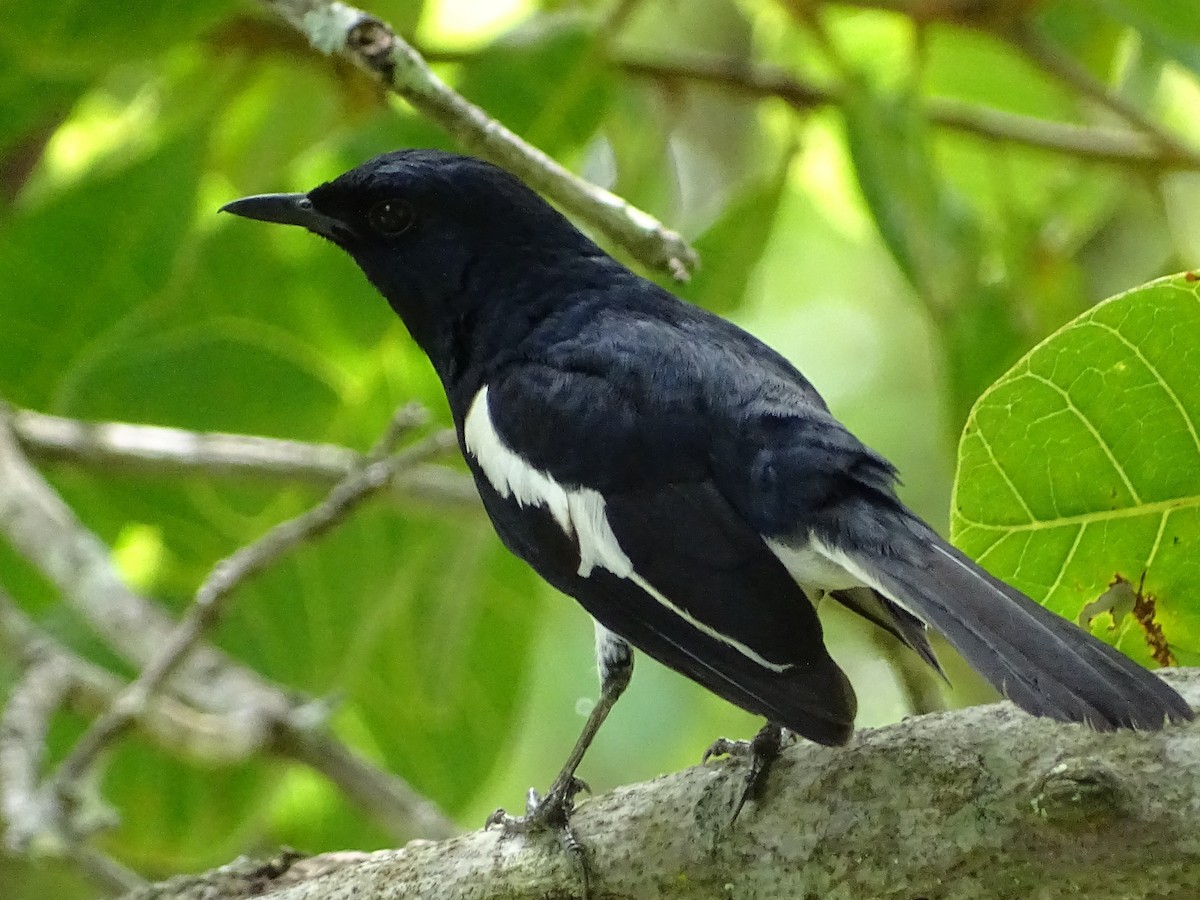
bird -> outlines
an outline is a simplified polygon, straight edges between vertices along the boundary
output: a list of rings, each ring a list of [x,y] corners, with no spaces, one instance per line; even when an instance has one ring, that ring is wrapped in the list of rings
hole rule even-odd
[[[889,632],[940,672],[928,631],[935,630],[1010,701],[1031,714],[1105,729],[1153,730],[1194,718],[1185,700],[1156,675],[992,575],[948,542],[897,497],[895,468],[842,425],[797,367],[758,338],[642,277],[608,254],[516,175],[478,158],[429,149],[403,149],[378,156],[307,192],[253,195],[221,207],[241,217],[305,228],[345,250],[400,318],[442,382],[464,459],[500,540],[554,588],[578,601],[594,620],[600,693],[575,746],[544,798],[531,790],[525,816],[493,815],[508,830],[556,829],[567,845],[579,762],[611,709],[631,680],[635,648],[767,722],[750,744],[718,741],[711,751],[741,751],[751,760],[738,808],[759,790],[787,732],[827,746],[845,744],[853,734],[855,690],[826,649],[816,605],[828,596]]]

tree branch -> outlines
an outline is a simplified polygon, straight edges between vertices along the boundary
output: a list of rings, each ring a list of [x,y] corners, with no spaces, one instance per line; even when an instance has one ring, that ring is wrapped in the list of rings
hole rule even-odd
[[[339,483],[324,501],[302,515],[274,526],[262,537],[219,562],[199,588],[188,611],[136,679],[128,685],[82,737],[60,767],[54,779],[60,793],[65,793],[81,780],[98,755],[143,713],[152,695],[177,671],[222,613],[230,597],[239,586],[274,565],[278,560],[302,544],[328,532],[367,499],[390,484],[396,471],[454,447],[456,439],[453,431],[441,431],[397,454],[375,460]],[[380,450],[385,452],[388,438],[396,432],[392,427]]]
[[[647,266],[668,272],[683,281],[698,262],[696,253],[679,234],[665,227],[661,222],[617,196],[574,175],[550,157],[528,143],[446,85],[430,68],[421,55],[386,23],[354,7],[329,0],[261,0],[265,5],[303,34],[316,49],[326,53],[337,53],[380,80],[387,89],[407,100],[420,113],[443,128],[469,152],[475,152],[512,171],[568,211],[586,221]]]
[[[894,726],[860,732],[848,748],[826,748],[802,742],[787,749],[772,771],[764,799],[746,809],[732,830],[726,824],[745,772],[738,761],[698,767],[582,803],[573,823],[589,854],[595,896],[630,900],[747,897],[770,900],[816,897],[826,900],[889,900],[1083,896],[1096,900],[1196,895],[1200,888],[1200,838],[1191,812],[1200,801],[1200,722],[1155,733],[1098,733],[1025,715],[1006,703],[910,719]],[[553,836],[504,837],[496,831],[478,831],[443,843],[415,842],[404,849],[373,854],[310,878],[295,870],[256,884],[257,896],[278,900],[366,897],[534,898],[579,896],[578,872]],[[206,883],[210,900],[232,900],[249,894],[215,887],[212,873],[129,894],[125,900],[172,900],[200,896],[195,885]],[[1174,670],[1164,674],[1195,706],[1200,699],[1200,670]],[[304,861],[319,870],[324,856]]]
[[[1113,91],[1078,62],[1063,52],[1043,37],[1027,20],[1021,19],[1010,28],[997,33],[1044,71],[1101,105],[1140,130],[1159,147],[1165,156],[1188,162],[1188,168],[1200,168],[1200,153],[1185,144],[1136,105]]]
[[[101,470],[173,477],[196,476],[290,482],[330,487],[367,462],[367,455],[346,446],[215,432],[194,432],[176,428],[116,422],[89,422],[21,409],[12,414],[12,428],[23,450],[36,461],[69,462]],[[392,484],[397,497],[479,508],[478,496],[470,477],[443,466],[425,463],[397,472]]]
[[[292,693],[235,663],[221,652],[202,644],[187,656],[168,686],[184,702],[196,707],[205,727],[216,729],[215,739],[250,754],[260,747],[307,764],[326,776],[355,803],[397,838],[418,835],[445,837],[458,830],[435,806],[400,779],[379,770],[337,741],[328,731],[314,704],[296,704]],[[0,406],[0,533],[62,591],[63,597],[75,607],[115,651],[137,667],[145,667],[176,626],[160,606],[130,590],[119,578],[104,544],[80,522],[45,480],[30,466],[13,437],[5,411]],[[0,616],[0,632],[28,641],[30,632],[20,630],[21,618]]]
[[[1089,160],[1160,170],[1200,168],[1200,158],[1159,145],[1140,132],[1077,125],[1026,116],[946,98],[926,99],[923,110],[931,123],[998,142],[1015,143]],[[747,64],[737,59],[694,57],[667,61],[623,57],[613,62],[629,75],[668,83],[682,81],[703,84],[757,98],[777,98],[801,112],[845,102],[841,89],[804,80],[779,67]]]

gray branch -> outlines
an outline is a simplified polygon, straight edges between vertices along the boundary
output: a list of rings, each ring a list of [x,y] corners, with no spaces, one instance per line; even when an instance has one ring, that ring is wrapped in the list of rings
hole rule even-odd
[[[367,463],[367,455],[346,446],[215,432],[195,432],[176,428],[118,422],[89,422],[21,409],[12,414],[12,428],[23,450],[35,461],[71,463],[93,469],[170,477],[205,477],[288,482],[328,488]],[[478,507],[478,496],[469,476],[443,466],[425,463],[397,472],[392,485],[396,498]]]
[[[295,518],[279,523],[257,539],[219,562],[200,586],[186,613],[136,679],[115,698],[110,707],[95,720],[61,765],[55,779],[60,790],[69,790],[87,771],[102,751],[143,714],[151,698],[174,672],[178,671],[222,614],[237,588],[272,566],[303,543],[315,539],[346,519],[357,507],[390,484],[395,473],[454,447],[454,431],[440,431],[396,454],[387,456],[389,441],[400,434],[393,426],[385,437],[379,458],[346,476],[321,503]]]
[[[271,752],[305,763],[324,775],[393,835],[445,837],[457,830],[439,809],[400,779],[382,772],[331,736],[316,704],[298,705],[285,688],[273,684],[210,646],[201,643],[186,658],[169,683],[172,717],[154,716],[157,707],[152,702],[138,719],[155,738],[170,747],[174,738],[202,746],[216,742],[236,753]],[[119,577],[104,543],[84,526],[53,489],[26,460],[12,434],[5,411],[0,406],[0,531],[13,547],[55,584],[68,601],[113,649],[140,670],[167,641],[176,624],[161,606],[129,589]],[[77,670],[76,685],[89,685],[90,703],[111,702],[118,688],[111,678],[96,681],[96,669]],[[27,618],[0,614],[0,634],[23,645],[45,638],[29,631]],[[0,612],[16,610],[10,603]]]
[[[1151,170],[1200,169],[1200,159],[1174,145],[1160,145],[1141,131],[1080,125],[1037,118],[948,98],[929,97],[922,108],[931,123],[998,142],[1015,143],[1072,156]],[[743,60],[696,55],[685,58],[669,59],[616,58],[613,63],[630,75],[670,84],[687,83],[704,84],[757,99],[777,98],[803,114],[821,106],[842,105],[846,102],[844,89],[805,80],[778,66],[748,64]]]
[[[629,900],[719,898],[858,900],[963,899],[1072,896],[1116,900],[1138,897],[1188,898],[1200,895],[1200,834],[1193,811],[1200,805],[1200,722],[1153,733],[1101,733],[1030,717],[1006,703],[915,718],[883,729],[862,731],[848,748],[826,748],[802,742],[787,749],[772,772],[764,799],[746,809],[732,830],[726,824],[744,774],[742,763],[727,761],[628,787],[580,805],[574,824],[589,853],[595,897]],[[536,900],[579,896],[578,872],[553,836],[504,837],[495,831],[479,831],[437,844],[425,841],[371,855],[362,862],[335,856],[329,871],[310,877],[290,866],[254,884],[255,896],[279,900],[329,900],[352,897]],[[249,896],[244,887],[222,888],[211,873],[127,894],[127,900],[181,900],[193,897],[227,900]],[[1166,676],[1194,705],[1200,701],[1200,670],[1175,670]],[[321,873],[323,856],[304,863]]]
[[[671,273],[676,279],[685,280],[698,261],[695,252],[682,237],[653,217],[619,197],[576,176],[539,149],[531,145],[446,85],[413,47],[397,35],[389,25],[352,6],[328,0],[263,0],[265,5],[302,33],[315,48],[327,53],[336,52],[381,81],[385,87],[408,101],[417,111],[446,130],[467,151],[477,153],[512,171],[567,210],[597,229],[645,265]]]

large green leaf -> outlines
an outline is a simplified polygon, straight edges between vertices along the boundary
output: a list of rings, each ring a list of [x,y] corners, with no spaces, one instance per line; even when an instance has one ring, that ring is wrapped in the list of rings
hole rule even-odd
[[[118,170],[97,174],[62,192],[38,208],[28,210],[4,225],[0,245],[0,283],[3,287],[3,327],[0,331],[0,389],[12,402],[49,409],[68,399],[76,372],[83,374],[93,356],[122,344],[152,298],[165,285],[191,221],[202,150],[203,132],[172,140],[153,153]]]
[[[1095,631],[1140,660],[1200,661],[1200,494],[1200,284],[1192,274],[1161,279],[1097,305],[1033,350],[978,400],[962,436],[952,515],[954,541],[994,572],[1069,619],[1092,618]],[[1110,603],[1135,591],[1109,591],[1110,584],[1122,581],[1142,588],[1135,614]]]

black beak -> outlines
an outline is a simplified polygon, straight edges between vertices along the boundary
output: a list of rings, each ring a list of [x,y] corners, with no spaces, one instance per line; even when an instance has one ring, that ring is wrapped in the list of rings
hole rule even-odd
[[[221,207],[220,211],[260,221],[299,226],[335,241],[353,237],[353,231],[343,222],[316,210],[308,196],[302,193],[278,193],[251,196],[232,201]]]

